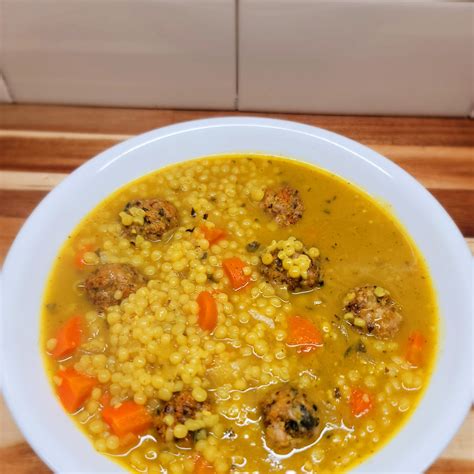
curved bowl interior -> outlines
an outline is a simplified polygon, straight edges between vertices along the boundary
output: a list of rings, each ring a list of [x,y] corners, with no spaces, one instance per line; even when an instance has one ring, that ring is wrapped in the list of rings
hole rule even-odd
[[[11,249],[4,266],[3,337],[4,387],[6,399],[23,433],[42,458],[57,472],[117,472],[121,468],[95,452],[88,440],[73,424],[62,410],[53,393],[45,376],[38,343],[39,327],[39,310],[46,279],[56,254],[69,233],[87,213],[109,194],[126,183],[165,165],[205,155],[232,152],[261,152],[286,156],[322,167],[353,182],[375,197],[390,203],[392,211],[410,233],[428,262],[438,294],[441,316],[441,341],[436,368],[427,391],[413,416],[392,441],[362,465],[356,468],[356,472],[419,472],[431,464],[457,430],[470,405],[470,388],[466,381],[470,379],[471,350],[470,285],[470,254],[458,230],[442,208],[421,185],[394,164],[367,148],[343,137],[316,128],[283,121],[249,118],[229,118],[190,122],[160,129],[129,140],[106,151],[77,170],[46,197],[25,224]]]

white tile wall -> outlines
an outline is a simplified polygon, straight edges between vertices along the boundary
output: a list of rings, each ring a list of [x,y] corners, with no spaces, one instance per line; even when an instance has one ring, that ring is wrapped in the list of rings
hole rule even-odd
[[[205,108],[234,108],[236,89],[235,26],[235,0],[2,0],[3,34],[4,51],[2,69],[15,101],[127,106]]]
[[[468,115],[471,110],[474,6],[472,2],[452,2],[352,1],[276,0],[239,0],[239,109],[254,110],[356,114],[383,114]]]
[[[447,0],[131,0],[0,0],[0,101],[30,102],[182,108],[235,109],[237,79],[236,34],[239,38],[239,110],[248,110],[354,114],[468,115],[474,113],[474,3]],[[235,18],[237,7],[240,13],[238,33]]]

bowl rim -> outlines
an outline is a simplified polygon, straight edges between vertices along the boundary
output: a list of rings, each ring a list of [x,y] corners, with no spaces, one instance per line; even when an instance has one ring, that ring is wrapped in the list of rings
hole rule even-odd
[[[85,175],[103,171],[121,157],[148,145],[154,141],[177,135],[191,133],[198,130],[228,127],[274,128],[311,136],[330,143],[351,153],[375,166],[382,172],[394,175],[401,179],[428,202],[430,208],[442,222],[454,245],[459,256],[466,259],[466,266],[471,264],[471,254],[462,235],[448,214],[438,202],[419,182],[397,165],[368,147],[336,133],[312,126],[284,120],[240,116],[234,117],[214,118],[184,122],[160,128],[131,138],[100,153],[83,164],[69,175],[45,197],[26,220],[18,233],[7,254],[3,267],[2,290],[11,285],[8,277],[22,247],[28,244],[29,233],[43,213],[47,212],[48,206],[66,192],[70,185],[83,179]],[[57,465],[55,457],[51,453],[31,430],[24,415],[14,400],[14,391],[9,388],[9,358],[5,351],[5,344],[2,344],[2,385],[4,398],[15,421],[28,442],[39,456],[54,470]],[[455,407],[451,407],[451,416],[449,424],[445,429],[443,439],[438,440],[437,447],[419,457],[413,472],[418,472],[430,465],[446,446],[460,426],[470,408],[472,397],[469,386],[463,393],[456,393],[457,402]],[[5,292],[1,300],[2,340],[5,340],[4,322],[9,293]],[[375,452],[369,459],[373,458],[385,448],[386,444]],[[361,465],[354,467],[356,473]],[[401,436],[399,429],[395,437]],[[415,414],[421,402],[419,401]]]

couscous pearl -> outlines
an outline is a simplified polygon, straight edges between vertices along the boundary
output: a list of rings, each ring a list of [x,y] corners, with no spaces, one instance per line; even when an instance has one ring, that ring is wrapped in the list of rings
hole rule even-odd
[[[204,402],[207,398],[207,392],[203,389],[199,387],[195,387],[192,391],[192,395],[194,399],[198,402]]]
[[[184,438],[186,437],[188,433],[188,429],[182,424],[177,424],[173,430],[173,433],[175,437],[179,439]]]
[[[52,352],[55,348],[57,344],[57,340],[55,338],[51,338],[50,340],[49,338],[46,344],[46,348],[48,352]]]

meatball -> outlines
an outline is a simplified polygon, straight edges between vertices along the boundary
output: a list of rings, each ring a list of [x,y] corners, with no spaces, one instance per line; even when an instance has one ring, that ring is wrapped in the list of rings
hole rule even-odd
[[[305,249],[302,243],[291,236],[287,241],[274,242],[262,253],[261,258],[260,271],[265,280],[275,286],[287,287],[288,291],[295,292],[307,291],[323,285],[321,277],[319,250],[316,248]]]
[[[317,415],[317,406],[309,401],[306,394],[291,386],[285,386],[268,395],[265,400],[261,405],[263,423],[267,445],[276,451],[284,449],[299,447],[316,435],[318,426],[320,421]]]
[[[349,292],[344,299],[344,320],[350,324],[356,331],[366,334],[370,334],[381,339],[388,339],[393,337],[398,331],[402,322],[403,318],[397,305],[390,295],[388,291],[380,287],[373,285],[368,285],[360,287],[356,287]]]
[[[186,390],[174,394],[173,397],[160,408],[158,410],[157,415],[154,420],[154,424],[158,434],[163,439],[169,441],[174,438],[173,431],[174,427],[178,424],[183,424],[188,420],[196,418],[197,413],[210,410],[210,406],[209,402],[197,402],[192,396],[191,391]],[[173,416],[173,421],[170,425],[165,422],[165,417],[169,415]],[[188,429],[188,435],[186,436],[186,440],[191,440],[193,431]]]
[[[171,202],[157,198],[145,199],[133,200],[127,203],[123,212],[120,213],[121,221],[125,228],[128,235],[132,237],[137,235],[141,235],[146,239],[152,241],[156,241],[160,240],[165,232],[177,227],[179,222],[177,209]]]
[[[85,289],[91,302],[101,310],[119,303],[131,294],[136,292],[139,288],[145,284],[144,278],[136,269],[129,265],[125,264],[104,264],[91,273],[85,282]]]
[[[280,187],[275,189],[268,188],[265,192],[261,204],[262,209],[268,214],[281,226],[288,226],[294,224],[300,220],[303,214],[304,206],[298,190],[286,185]]]

